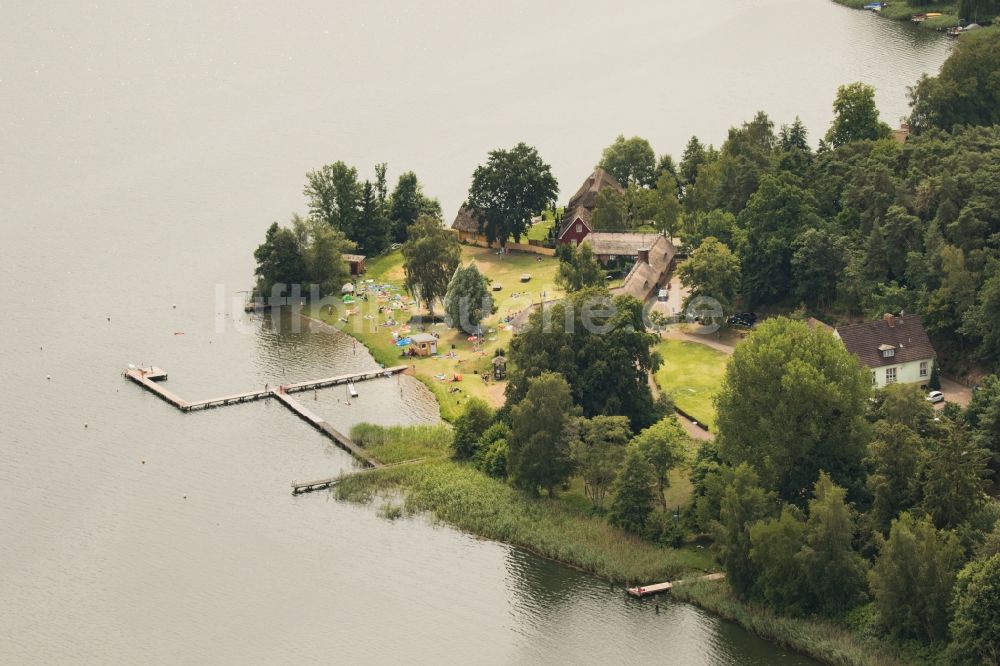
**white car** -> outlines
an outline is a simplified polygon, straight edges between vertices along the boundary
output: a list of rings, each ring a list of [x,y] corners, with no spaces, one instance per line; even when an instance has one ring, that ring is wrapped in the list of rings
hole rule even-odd
[[[669,293],[667,289],[660,289],[658,293],[658,300],[661,301],[667,301],[668,299],[668,295]]]
[[[936,403],[943,402],[945,398],[944,394],[940,391],[935,390],[928,393],[926,400],[932,403]]]

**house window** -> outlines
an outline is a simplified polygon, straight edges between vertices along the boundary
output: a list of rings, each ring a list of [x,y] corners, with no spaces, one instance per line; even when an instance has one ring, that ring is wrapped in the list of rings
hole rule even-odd
[[[921,361],[919,369],[920,377],[926,377],[928,374],[928,361]]]
[[[576,226],[577,227],[576,230],[577,233],[582,233],[583,229],[583,225],[578,223]]]
[[[883,351],[883,357],[887,358],[895,356],[894,355],[894,349],[886,349],[884,350]]]
[[[871,381],[872,385],[876,385],[877,384],[876,373],[875,371],[871,371]]]
[[[897,380],[897,369],[893,367],[894,368],[886,368],[886,384],[895,383]]]

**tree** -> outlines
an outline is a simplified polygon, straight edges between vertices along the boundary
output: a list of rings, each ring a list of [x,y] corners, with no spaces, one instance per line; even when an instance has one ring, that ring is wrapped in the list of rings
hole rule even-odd
[[[625,454],[625,449],[631,434],[627,418],[618,416],[596,416],[591,419],[581,418],[576,423],[578,434],[572,446],[572,456],[578,473],[584,482],[586,496],[590,499],[594,508],[603,509],[605,495],[615,479]]]
[[[605,272],[599,261],[593,253],[592,246],[588,243],[583,243],[577,248],[567,245],[560,262],[556,279],[557,284],[568,292],[575,292],[594,287],[603,287],[605,283]]]
[[[940,640],[946,636],[948,618],[948,602],[962,556],[961,546],[956,536],[950,532],[936,530],[927,518],[919,519],[905,511],[898,519],[893,520],[888,540],[882,541],[876,562],[869,574],[870,587],[882,625],[896,636]]]
[[[686,185],[693,185],[697,179],[698,173],[698,169],[706,160],[706,151],[704,147],[696,136],[692,136],[686,145],[680,164],[680,175]]]
[[[919,472],[924,451],[922,438],[905,424],[882,421],[875,425],[875,437],[870,444],[866,462],[870,470],[866,481],[873,498],[872,505],[868,515],[869,523],[873,529],[883,532],[889,528],[893,518],[917,505],[920,499]]]
[[[611,232],[628,230],[631,226],[629,203],[626,199],[625,195],[610,187],[606,187],[597,193],[595,207],[592,213],[591,222],[592,228],[596,231],[602,231]]]
[[[408,239],[402,249],[406,288],[419,300],[423,301],[432,317],[434,302],[445,296],[451,279],[460,262],[460,248],[456,237],[450,232],[442,227],[437,220],[429,216],[423,216],[407,230]]]
[[[690,290],[687,301],[700,297],[712,297],[721,304],[724,310],[730,310],[734,299],[739,290],[740,276],[740,262],[738,257],[725,245],[714,237],[707,237],[690,255],[688,260],[681,265],[679,272],[681,283]]]
[[[477,398],[473,398],[466,405],[462,412],[455,421],[453,443],[454,457],[460,460],[467,460],[473,458],[478,452],[480,439],[491,423],[493,416],[493,412],[485,402]]]
[[[964,316],[963,329],[972,333],[981,340],[978,351],[979,356],[986,361],[995,363],[1000,362],[1000,270],[997,270],[992,277],[987,280],[979,290],[976,305],[968,310]]]
[[[957,663],[970,664],[1000,664],[1000,555],[995,555],[990,558],[971,562],[959,574],[954,595],[954,617],[950,626],[953,638],[951,649]]]
[[[919,132],[935,127],[950,131],[958,125],[1000,125],[1000,51],[997,47],[1000,37],[994,32],[978,31],[963,36],[942,66],[937,77],[924,76],[910,91],[911,114],[909,119],[910,127]]]
[[[626,186],[631,183],[643,187],[655,187],[657,174],[655,153],[647,140],[637,136],[627,139],[623,135],[619,135],[613,144],[604,149],[601,159],[597,166],[611,174],[621,185]]]
[[[809,228],[802,232],[794,242],[794,252],[791,258],[793,292],[802,302],[812,306],[823,306],[828,304],[835,298],[837,285],[840,277],[847,265],[849,255],[842,238],[834,234],[821,229]]]
[[[889,137],[891,133],[890,127],[879,119],[879,113],[875,101],[875,88],[866,84],[857,82],[839,87],[833,104],[834,118],[825,138],[826,142],[835,147],[854,141],[867,140],[876,140]]]
[[[487,286],[487,279],[480,273],[476,264],[472,262],[467,266],[458,265],[448,286],[444,302],[444,308],[449,320],[449,325],[471,334],[478,334],[480,322],[496,310],[490,291]]]
[[[505,422],[498,420],[487,428],[480,437],[477,449],[476,460],[476,465],[479,470],[494,478],[506,478],[508,471],[508,448],[507,439],[511,431]]]
[[[317,218],[302,219],[297,217],[293,222],[296,233],[301,237],[302,255],[306,270],[307,281],[318,286],[320,297],[339,294],[342,285],[350,279],[350,273],[342,254],[352,251],[356,245],[346,239],[345,234]]]
[[[963,430],[944,420],[940,425],[921,468],[922,508],[933,520],[938,528],[953,528],[963,522],[984,500],[987,452],[980,448]]]
[[[761,488],[758,475],[748,464],[742,463],[732,471],[732,479],[722,492],[719,505],[719,519],[713,525],[713,548],[719,561],[727,572],[727,581],[738,598],[746,600],[753,596],[755,573],[750,556],[751,546],[750,532],[753,525],[762,520],[772,517],[776,512],[777,503],[774,494]]]
[[[551,172],[550,166],[542,161],[536,149],[520,142],[510,150],[499,149],[490,152],[487,163],[476,168],[465,205],[476,213],[478,218],[484,222],[484,230],[489,243],[498,242],[501,248],[506,248],[507,239],[511,236],[518,242],[529,226],[532,217],[554,203],[558,190],[558,184]]]
[[[818,608],[829,614],[839,614],[849,609],[863,599],[865,587],[866,565],[864,560],[852,547],[855,531],[854,515],[845,500],[846,490],[835,484],[825,472],[821,472],[813,491],[814,498],[809,501],[809,515],[805,530],[805,543],[798,556]]]
[[[741,251],[742,280],[743,292],[752,304],[772,302],[785,297],[792,287],[791,259],[795,250],[794,241],[803,230],[821,226],[821,220],[817,214],[815,198],[794,175],[784,174],[779,176],[766,175],[761,179],[760,186],[751,197],[746,207],[737,217],[739,225],[746,230],[747,238],[745,249]]]
[[[727,211],[717,209],[707,212],[699,212],[683,217],[682,232],[683,239],[691,248],[698,248],[705,238],[714,237],[734,251],[738,251],[745,242],[745,233],[737,224],[736,217]]]
[[[722,147],[718,161],[719,173],[718,189],[715,194],[715,207],[723,208],[735,214],[739,214],[762,182],[764,176],[773,170],[773,153],[776,142],[776,138],[773,131],[773,123],[764,111],[759,111],[751,121],[743,123],[740,128],[730,128],[727,140]]]
[[[356,239],[355,228],[358,218],[361,189],[356,168],[348,166],[342,161],[338,161],[333,164],[325,165],[318,170],[307,173],[307,181],[304,193],[308,200],[310,215],[323,221],[352,240]]]
[[[530,379],[546,372],[559,372],[570,382],[574,402],[581,407],[585,416],[606,415],[628,416],[633,432],[647,427],[663,416],[663,409],[653,401],[647,376],[659,366],[660,358],[650,348],[659,339],[644,329],[642,303],[627,294],[613,298],[605,291],[594,288],[572,293],[562,300],[532,313],[522,331],[511,340],[509,373],[506,394],[508,403],[515,404],[525,397]]]
[[[389,202],[389,216],[391,223],[391,237],[394,242],[401,243],[407,239],[407,230],[418,221],[419,216],[425,215],[435,218],[441,218],[440,206],[437,200],[426,197],[415,173],[410,171],[401,174]]]
[[[888,385],[880,391],[875,403],[876,407],[875,411],[880,419],[890,424],[896,424],[905,426],[914,432],[926,432],[935,416],[935,411],[933,407],[926,399],[926,395],[918,385],[897,383]]]
[[[508,466],[515,485],[533,495],[542,487],[546,489],[549,497],[554,497],[556,486],[568,479],[572,469],[572,461],[569,448],[570,434],[568,426],[575,415],[569,385],[563,377],[556,373],[547,372],[529,380],[526,396],[511,408],[512,427],[508,440]]]
[[[366,180],[362,186],[359,215],[355,231],[355,240],[358,245],[358,249],[370,257],[379,255],[388,247],[390,238],[390,223],[383,211],[384,205],[380,204],[378,197],[380,196],[371,182]]]
[[[838,483],[846,487],[854,494],[862,489],[863,475],[861,464],[868,436],[864,413],[870,391],[870,377],[841,343],[827,331],[811,328],[802,322],[779,317],[763,321],[750,336],[733,351],[717,399],[717,443],[722,460],[731,464],[746,462],[754,466],[767,486],[776,488],[783,499],[802,505],[805,493],[823,469]]]
[[[377,211],[380,216],[388,220],[389,214],[388,208],[387,169],[387,163],[380,163],[375,165],[375,170],[376,178],[374,186],[376,198]]]
[[[807,612],[814,603],[806,574],[799,554],[805,542],[806,523],[801,510],[794,506],[785,504],[779,518],[757,522],[750,529],[750,560],[756,573],[756,591],[769,606],[782,613],[797,615]]]
[[[625,460],[614,484],[614,499],[612,503],[609,519],[611,523],[635,534],[642,534],[653,508],[653,471],[647,459],[634,447],[630,446],[625,456]]]
[[[679,229],[681,212],[682,208],[678,196],[678,183],[676,175],[671,172],[663,171],[657,179],[655,191],[655,199],[656,207],[652,218],[658,231],[671,236],[676,235]]]
[[[653,470],[657,492],[663,511],[667,510],[665,490],[669,485],[669,472],[676,467],[685,463],[688,457],[687,450],[688,437],[673,414],[669,414],[639,433],[631,442],[650,464]]]
[[[267,230],[264,242],[255,250],[254,255],[257,265],[255,272],[257,279],[255,291],[258,296],[264,298],[271,296],[275,286],[295,284],[300,284],[306,281],[306,269],[298,239],[292,230],[280,227],[276,221]]]
[[[979,389],[973,395],[970,404],[965,413],[966,424],[972,433],[974,443],[979,447],[990,452],[994,471],[1000,466],[1000,378],[996,375],[991,375],[984,378]]]

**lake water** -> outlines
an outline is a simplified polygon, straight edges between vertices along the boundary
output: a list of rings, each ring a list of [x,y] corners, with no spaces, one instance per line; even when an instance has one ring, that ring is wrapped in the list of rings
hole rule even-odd
[[[413,4],[319,2],[255,8],[219,3],[23,3],[5,8],[0,34],[0,272],[4,321],[0,329],[0,663],[410,662],[475,661],[485,663],[656,661],[709,664],[805,663],[687,604],[634,602],[596,578],[420,519],[385,521],[370,507],[339,503],[322,494],[292,497],[289,482],[335,474],[354,465],[349,457],[277,404],[259,403],[183,415],[118,376],[125,363],[154,363],[169,370],[168,388],[191,400],[373,367],[365,351],[323,328],[279,332],[232,307],[251,282],[253,250],[268,224],[301,210],[303,173],[341,158],[369,175],[375,162],[389,161],[391,179],[412,168],[452,217],[487,150],[525,140],[552,164],[566,199],[618,133],[647,136],[658,151],[679,154],[691,133],[718,144],[728,128],[764,108],[778,124],[800,115],[817,139],[825,130],[837,85],[859,79],[876,85],[884,118],[893,124],[906,110],[905,90],[924,72],[935,72],[949,52],[948,40],[820,0],[724,0],[712,3],[638,2],[625,9],[606,3],[466,3],[436,1]],[[348,406],[341,387],[301,398],[343,431],[356,422],[413,423],[436,420],[434,400],[420,384],[405,376],[358,385],[362,396]]]

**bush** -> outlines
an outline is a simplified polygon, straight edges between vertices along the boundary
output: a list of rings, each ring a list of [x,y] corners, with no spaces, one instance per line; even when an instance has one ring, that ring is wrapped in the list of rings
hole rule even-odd
[[[498,439],[491,443],[486,449],[481,449],[477,467],[481,471],[491,477],[501,479],[506,478],[508,473],[508,447],[506,439]]]
[[[489,426],[494,414],[484,401],[474,398],[468,402],[463,412],[456,420],[454,426],[455,430],[453,444],[455,459],[466,460],[473,458],[477,452],[480,438]]]

